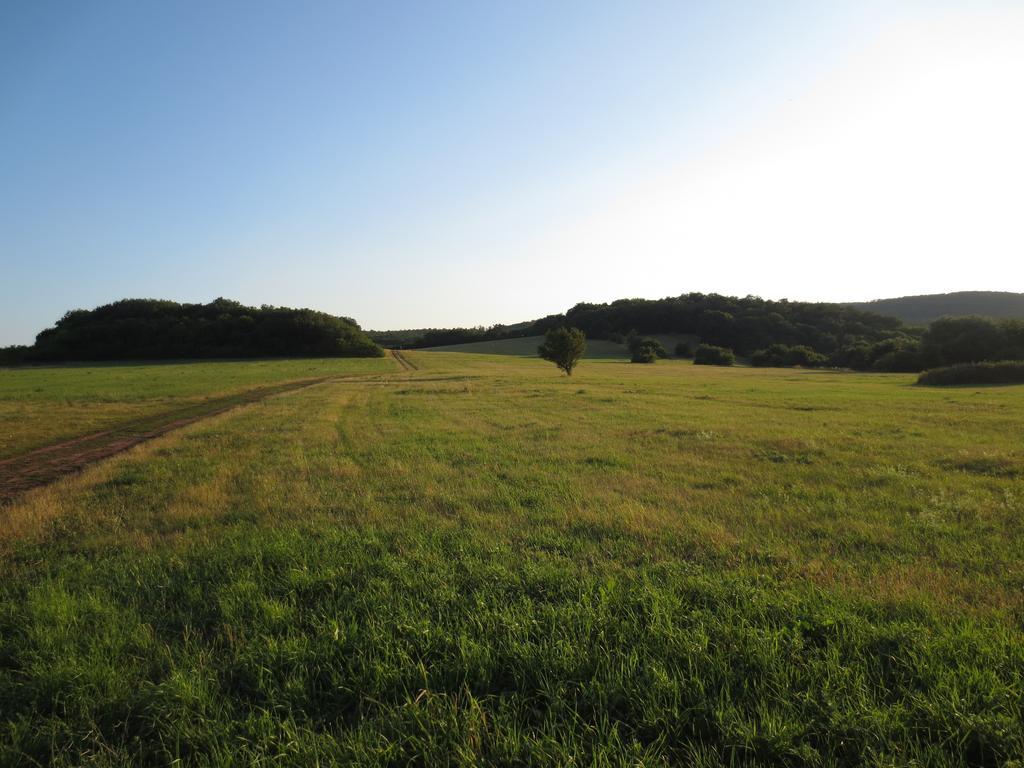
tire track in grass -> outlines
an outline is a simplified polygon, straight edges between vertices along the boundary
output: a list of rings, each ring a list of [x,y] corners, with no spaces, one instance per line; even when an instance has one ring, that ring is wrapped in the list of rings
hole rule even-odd
[[[320,377],[255,388],[230,395],[211,399],[122,423],[109,429],[38,448],[23,454],[0,461],[0,506],[6,505],[26,491],[48,484],[62,477],[79,471],[89,465],[179,428],[243,405],[253,403],[274,395],[295,391],[326,381],[334,377]]]
[[[402,352],[396,349],[392,349],[391,353],[395,360],[407,371],[414,371],[418,370],[418,366],[410,360],[404,356]]]

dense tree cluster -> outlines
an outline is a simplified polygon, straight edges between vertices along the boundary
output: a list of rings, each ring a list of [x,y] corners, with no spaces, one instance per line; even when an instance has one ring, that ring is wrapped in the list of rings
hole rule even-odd
[[[676,344],[675,351],[676,357],[686,359],[692,359],[694,352],[692,345],[689,342],[681,341]]]
[[[907,332],[901,321],[836,304],[770,301],[755,297],[736,298],[713,294],[692,293],[658,300],[624,299],[607,304],[579,303],[564,314],[552,315],[532,322],[515,325],[426,331],[418,338],[407,339],[409,346],[424,347],[544,334],[549,329],[567,325],[580,328],[588,338],[621,340],[632,334],[690,334],[698,336],[706,343],[730,348],[741,354],[748,354],[773,344],[804,345],[824,354],[859,340],[872,342]]]
[[[1024,361],[1018,360],[1014,361],[1009,360],[998,362],[987,362],[969,363],[937,368],[923,372],[918,379],[918,384],[933,386],[957,386],[991,384],[1024,384]]]
[[[774,344],[763,350],[760,350],[752,354],[750,360],[751,364],[756,367],[787,367],[791,366],[812,367],[821,367],[829,364],[829,358],[804,345],[789,346],[781,344]]]
[[[647,334],[696,335],[704,345],[728,349],[762,366],[830,366],[861,370],[914,372],[929,368],[987,361],[1024,359],[1024,321],[966,317],[940,318],[924,330],[903,325],[902,321],[844,305],[782,301],[694,293],[657,300],[625,299],[606,304],[578,304],[565,313],[518,324],[471,328],[396,331],[374,334],[375,339],[396,347],[427,347],[539,335],[560,327],[576,327],[591,339],[608,339],[630,345],[631,356],[652,360],[666,354],[659,344],[638,355],[636,349]],[[0,349],[0,364],[34,361],[286,356],[376,356],[384,353],[354,321],[310,310],[270,307],[250,308],[222,298],[205,305],[148,300],[125,300],[89,311],[77,310],[67,313],[54,327],[40,333],[34,346]],[[691,351],[679,345],[677,357]]]
[[[856,339],[880,340],[889,334],[901,332],[905,329],[899,320],[869,313],[836,304],[770,301],[755,297],[736,298],[713,294],[689,294],[657,300],[625,299],[606,304],[578,304],[566,313],[566,320],[594,338],[607,338],[614,333],[627,333],[632,330],[642,334],[695,334],[705,343],[729,348],[741,354],[748,354],[773,344],[804,345],[826,354]]]
[[[903,335],[897,335],[880,342],[872,343],[861,341],[838,350],[830,356],[830,365],[863,370],[914,372],[931,368],[987,361],[1014,360],[1024,359],[1024,320],[996,320],[978,317],[947,317],[933,321],[919,338]]]
[[[696,349],[693,360],[695,365],[704,365],[731,366],[735,364],[735,356],[732,350],[724,347],[706,344],[701,344]]]
[[[526,322],[513,325],[496,325],[489,327],[481,326],[468,328],[432,329],[411,329],[388,331],[367,331],[367,335],[376,342],[391,348],[423,348],[521,337],[541,334],[555,325],[545,327],[544,331],[534,331],[534,322]]]
[[[657,300],[624,299],[605,304],[579,303],[564,314],[552,315],[529,323],[472,328],[403,332],[402,341],[410,347],[426,347],[545,334],[550,329],[569,325],[581,329],[588,338],[609,340],[628,344],[649,334],[683,334],[697,336],[703,344],[729,349],[761,366],[845,367],[860,370],[912,372],[931,367],[984,360],[1024,359],[1024,342],[1021,321],[965,317],[936,319],[927,330],[906,326],[901,320],[848,305],[767,300],[751,296],[742,298],[711,294],[691,293]]]
[[[182,304],[170,301],[139,299],[127,299],[90,310],[74,310],[67,313],[54,326],[39,333],[33,347],[20,349],[14,362],[101,360],[270,357],[274,356],[371,357],[384,355],[384,351],[365,334],[354,320],[311,310],[266,306],[256,308],[221,298],[207,304]]]
[[[647,364],[656,362],[657,359],[663,359],[669,357],[662,344],[656,339],[641,336],[634,333],[625,340],[631,356],[631,362],[636,363],[643,363]]]

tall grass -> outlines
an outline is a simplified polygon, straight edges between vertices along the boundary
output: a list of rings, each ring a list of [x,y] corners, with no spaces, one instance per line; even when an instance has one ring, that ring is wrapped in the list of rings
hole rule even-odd
[[[334,375],[353,375],[383,373],[395,370],[395,364],[387,359],[287,359],[140,364],[121,363],[42,366],[0,369],[0,460],[57,441],[105,429],[125,421],[152,416],[179,407],[269,384]]]
[[[72,765],[433,764],[566,765],[1009,765],[1024,752],[1024,517],[1021,390],[958,391],[915,388],[909,376],[699,367],[667,360],[654,367],[584,361],[569,381],[540,361],[409,352],[421,371],[339,381],[254,404],[141,447],[7,508],[0,540],[0,763]]]

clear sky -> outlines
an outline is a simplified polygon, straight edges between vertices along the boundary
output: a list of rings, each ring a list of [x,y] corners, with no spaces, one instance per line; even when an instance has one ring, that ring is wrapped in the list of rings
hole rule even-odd
[[[65,311],[131,296],[205,302],[221,295],[247,303],[307,306],[354,317],[371,329],[515,322],[566,309],[576,302],[699,291],[814,300],[855,300],[944,290],[1024,290],[1024,4],[1018,0],[659,2],[299,2],[10,0],[0,4],[0,344],[26,343]]]

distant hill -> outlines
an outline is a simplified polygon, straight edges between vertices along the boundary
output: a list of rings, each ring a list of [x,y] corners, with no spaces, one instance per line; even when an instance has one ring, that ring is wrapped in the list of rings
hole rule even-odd
[[[633,332],[647,337],[661,334],[693,336],[707,343],[731,348],[739,354],[748,354],[775,344],[806,346],[827,355],[841,348],[861,342],[871,344],[908,336],[908,330],[900,319],[857,309],[849,305],[765,300],[755,296],[735,297],[712,294],[690,293],[661,299],[622,299],[606,304],[580,303],[561,314],[550,315],[531,322],[489,327],[371,332],[371,337],[380,344],[413,348],[431,348],[542,335],[551,328],[566,325],[582,329],[589,339],[609,340],[620,344]]]
[[[476,336],[492,339],[503,338],[518,338],[529,334],[536,321],[527,321],[509,325],[497,325],[489,327],[480,326],[473,328],[447,329],[435,328],[389,330],[383,331],[367,330],[366,334],[375,342],[389,348],[422,347],[426,345],[435,346],[450,343],[462,343]],[[449,337],[458,337],[453,341],[448,341]]]
[[[845,305],[861,310],[898,318],[909,324],[923,325],[945,316],[964,316],[975,315],[1001,319],[1024,318],[1024,293],[989,291],[965,291],[951,293],[909,296],[862,302],[850,302]]]
[[[354,320],[312,310],[269,306],[249,307],[222,297],[208,304],[184,304],[171,301],[144,299],[126,299],[89,310],[78,309],[66,313],[54,326],[39,333],[33,346],[0,350],[0,362],[30,362],[279,357],[378,357],[385,352],[365,334]]]

